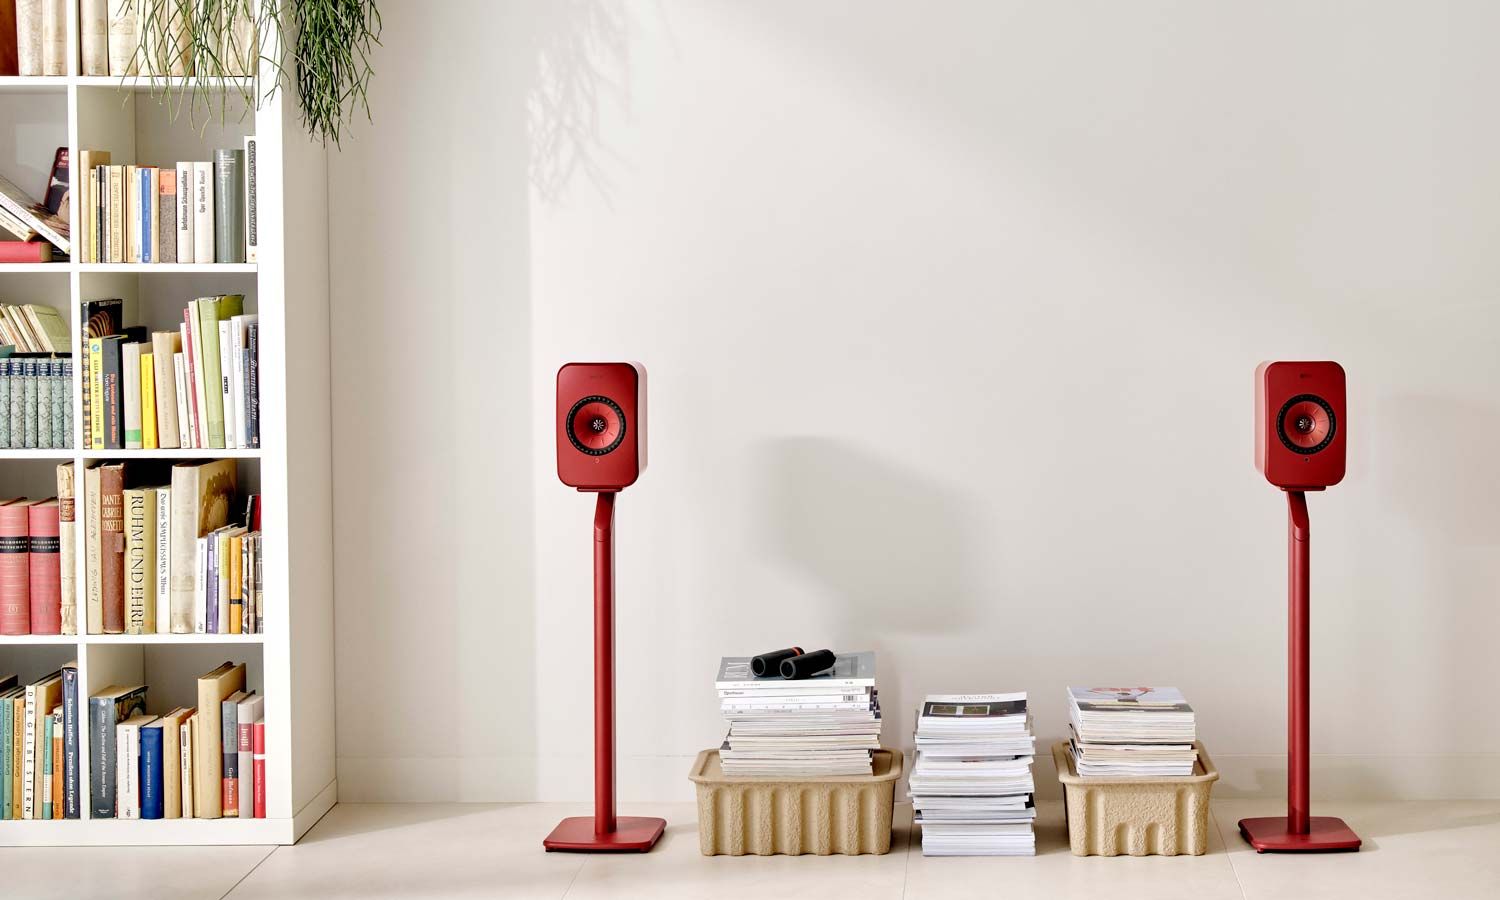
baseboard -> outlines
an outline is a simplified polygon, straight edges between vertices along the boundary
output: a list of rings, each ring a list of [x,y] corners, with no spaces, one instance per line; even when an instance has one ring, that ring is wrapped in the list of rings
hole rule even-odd
[[[592,758],[583,754],[564,757],[346,758],[338,759],[339,799],[349,802],[586,802],[592,799]],[[1313,755],[1311,791],[1314,799],[1404,800],[1429,799],[1500,799],[1500,754],[1461,755]],[[623,804],[635,801],[691,801],[695,793],[686,775],[695,756],[621,757],[617,770],[618,800]],[[1212,794],[1216,798],[1275,798],[1285,796],[1285,756],[1273,754],[1225,754],[1209,749],[1222,775]],[[1038,755],[1035,773],[1038,796],[1045,801],[1061,796],[1050,758]]]
[[[300,809],[294,816],[290,843],[294,844],[334,806],[338,797],[338,782],[335,778],[317,795]]]

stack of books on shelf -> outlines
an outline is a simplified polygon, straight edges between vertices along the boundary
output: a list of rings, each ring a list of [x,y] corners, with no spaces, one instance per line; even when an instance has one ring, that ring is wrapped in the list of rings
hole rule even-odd
[[[64,630],[64,592],[61,560],[60,509],[57,497],[34,501],[19,498],[0,501],[0,635],[55,635],[72,632]],[[69,571],[69,591],[75,579]]]
[[[8,0],[3,4],[8,13],[0,21],[10,27],[0,34],[0,60],[5,60],[0,74],[28,76],[61,76],[67,74],[67,11],[69,0]]]
[[[79,819],[78,787],[77,666],[71,661],[67,666],[23,687],[14,675],[0,677],[0,819]]]
[[[161,716],[148,714],[146,686],[113,685],[91,696],[89,703],[91,817],[95,819],[265,818],[265,748],[264,697],[246,688],[246,665],[227,662],[197,679],[197,707],[178,707]]]
[[[1176,687],[1079,688],[1069,687],[1071,748],[1077,775],[1087,777],[1171,777],[1192,775],[1197,758],[1194,712]]]
[[[112,165],[108,151],[80,150],[80,233],[81,261],[87,263],[238,263],[259,261],[255,223],[256,147],[254,137],[245,137],[243,148],[215,150],[212,161],[189,161],[161,167],[146,165]]]
[[[0,449],[70,449],[73,443],[72,422],[73,367],[71,356],[56,356],[50,353],[15,354],[10,345],[0,345]]]
[[[237,469],[233,459],[174,464],[168,473],[160,464],[99,463],[85,470],[84,548],[86,579],[85,606],[88,634],[206,633],[211,634],[256,634],[262,632],[264,571],[260,495],[248,496],[243,521],[230,522],[230,511],[235,505]]]
[[[204,297],[189,302],[178,330],[147,333],[143,326],[123,327],[123,300],[113,299],[85,301],[82,313],[88,335],[82,349],[85,387],[82,396],[86,445],[91,449],[256,449],[260,447],[259,352],[259,316],[245,313],[243,294]]]
[[[872,774],[872,752],[879,748],[881,719],[875,680],[875,657],[872,651],[838,654],[833,668],[810,678],[789,681],[776,676],[757,678],[751,674],[749,657],[723,657],[716,681],[722,713],[730,729],[719,753],[724,775],[737,776],[819,777]]]
[[[51,176],[42,201],[38,202],[15,184],[0,175],[0,229],[18,239],[0,242],[0,263],[44,263],[53,261],[54,248],[66,256],[70,249],[70,231],[67,209],[70,173],[68,149],[60,146],[55,152]]]
[[[1018,856],[1035,854],[1033,765],[1035,747],[1025,693],[928,695],[917,715],[916,760],[909,783],[916,823],[922,827],[922,852],[929,856]]]
[[[194,52],[213,54],[216,70],[228,76],[251,76],[259,57],[256,27],[253,14],[254,4],[238,0],[228,3],[167,2],[157,6],[126,0],[77,0],[80,37],[80,64],[84,75],[101,76],[184,76],[194,74]],[[216,46],[209,49],[193,46],[193,16],[205,18],[200,31],[220,36]],[[39,0],[64,8],[64,0]]]

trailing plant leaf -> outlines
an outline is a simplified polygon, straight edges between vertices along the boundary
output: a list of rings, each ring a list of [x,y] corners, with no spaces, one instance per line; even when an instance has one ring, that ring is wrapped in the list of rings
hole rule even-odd
[[[330,138],[339,146],[342,126],[351,118],[356,103],[369,116],[368,89],[373,73],[369,54],[378,43],[383,24],[374,0],[295,0],[292,5],[296,33],[292,45],[296,85],[303,115],[303,121],[309,132],[326,142]]]

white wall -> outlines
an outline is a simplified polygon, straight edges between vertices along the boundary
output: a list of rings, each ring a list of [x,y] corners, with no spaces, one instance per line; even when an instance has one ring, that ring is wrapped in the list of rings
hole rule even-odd
[[[1284,500],[1252,469],[1252,369],[1261,358],[1337,358],[1349,370],[1351,460],[1345,483],[1314,498],[1314,790],[1322,794],[1500,796],[1500,721],[1489,713],[1500,580],[1500,356],[1500,121],[1493,113],[1500,9],[1491,4],[1183,4],[596,2],[386,4],[372,126],[330,157],[334,315],[339,771],[342,799],[583,799],[590,796],[590,499],[556,483],[552,453],[552,373],[568,359],[642,359],[651,369],[651,470],[619,503],[620,797],[689,797],[688,760],[723,736],[710,681],[717,657],[788,645],[878,650],[887,744],[909,745],[910,710],[924,692],[1027,689],[1045,739],[1065,731],[1065,684],[1173,683],[1187,691],[1231,793],[1279,792],[1284,738]]]

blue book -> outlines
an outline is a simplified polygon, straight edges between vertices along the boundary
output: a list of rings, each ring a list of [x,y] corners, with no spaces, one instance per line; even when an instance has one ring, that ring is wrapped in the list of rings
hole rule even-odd
[[[162,819],[164,813],[163,788],[163,722],[158,719],[140,727],[139,777],[140,799],[140,818],[145,819]]]
[[[157,226],[152,215],[153,201],[154,197],[151,187],[151,170],[147,167],[142,167],[137,170],[140,220],[137,224],[140,236],[142,263],[154,263],[152,256],[152,235]]]
[[[53,816],[53,802],[50,792],[53,778],[54,764],[52,749],[53,745],[53,716],[49,713],[43,713],[42,718],[43,743],[41,751],[43,777],[45,786],[40,799],[42,813],[39,818],[49,821]]]

